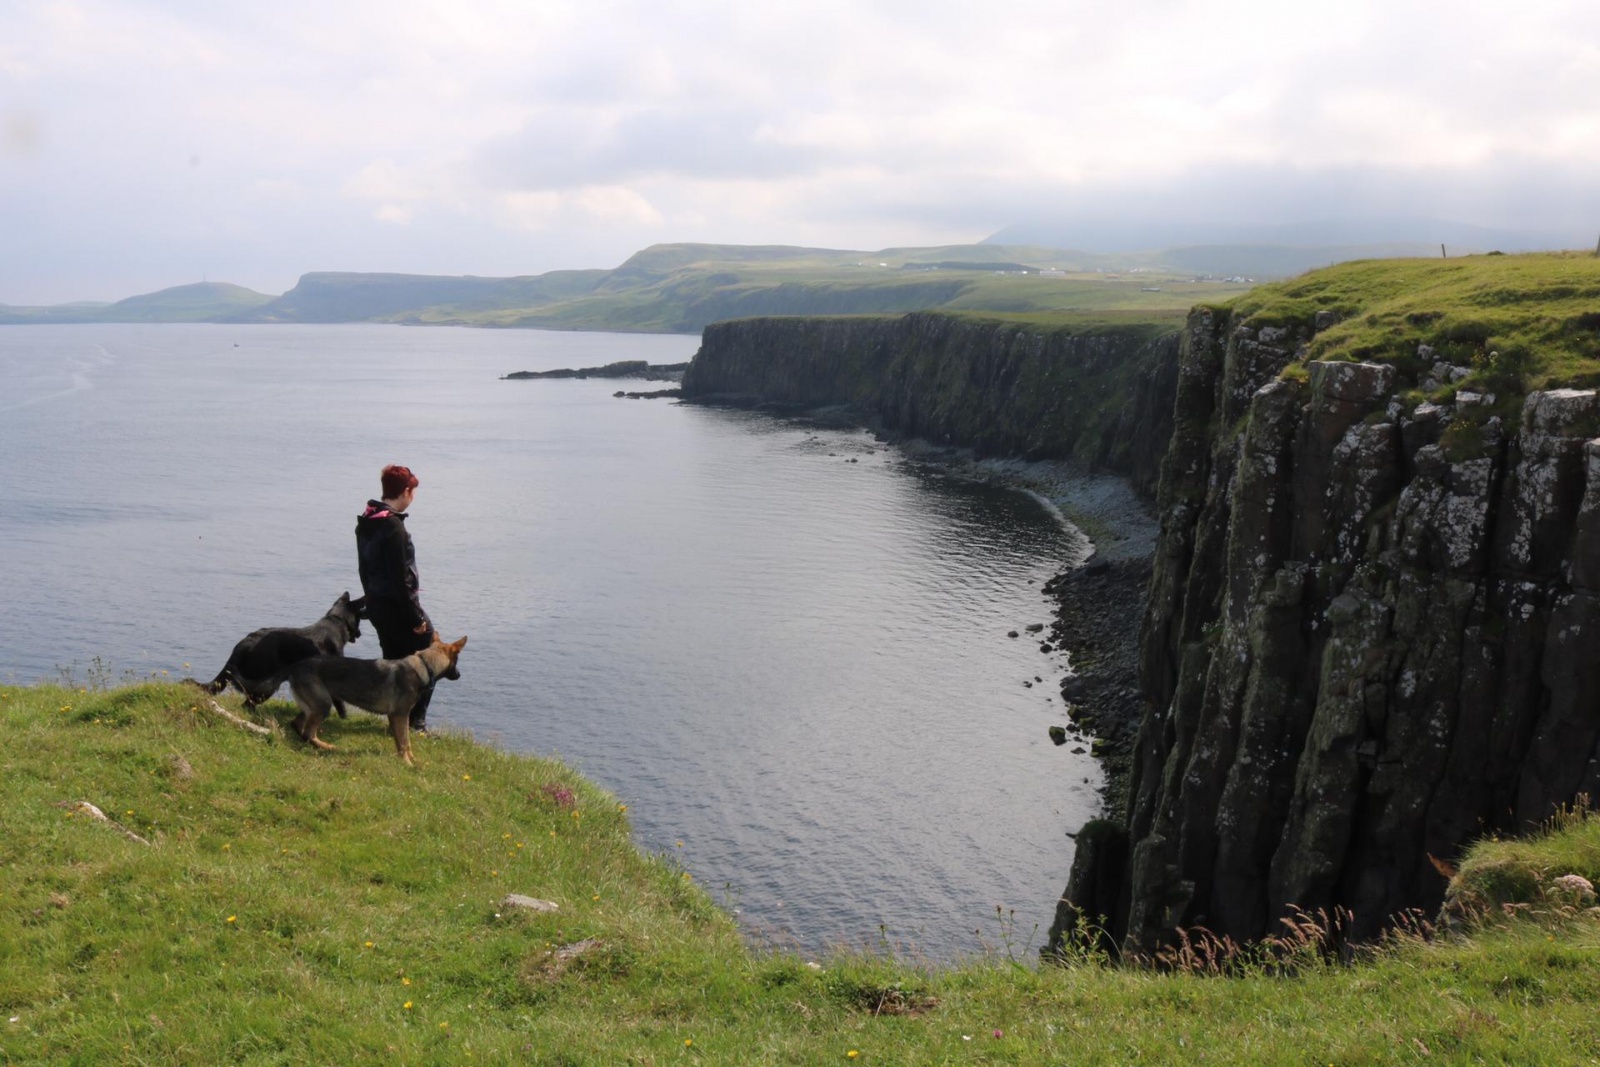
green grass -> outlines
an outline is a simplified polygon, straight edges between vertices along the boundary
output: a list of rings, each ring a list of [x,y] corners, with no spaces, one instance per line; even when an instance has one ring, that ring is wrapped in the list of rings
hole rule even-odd
[[[1448,910],[1467,917],[1528,908],[1555,909],[1588,907],[1598,903],[1592,891],[1560,880],[1573,874],[1595,886],[1600,886],[1600,819],[1590,812],[1586,796],[1575,809],[1559,814],[1537,833],[1521,839],[1488,839],[1477,843],[1466,857],[1449,890]]]
[[[34,1063],[1057,1064],[1600,1063],[1600,923],[1580,909],[1530,908],[1453,941],[1401,941],[1348,968],[1307,956],[1291,978],[1258,963],[1227,979],[1111,968],[1089,959],[1068,967],[1028,967],[1021,945],[985,958],[941,969],[863,955],[808,959],[749,948],[731,921],[671,858],[641,855],[618,802],[555,761],[518,757],[449,733],[418,743],[419,768],[403,767],[376,718],[357,713],[324,729],[339,750],[318,755],[278,733],[259,738],[201,710],[193,689],[154,683],[102,691],[45,686],[0,688],[4,830],[0,835],[0,1063]],[[497,904],[508,891],[558,901],[554,914],[511,913]],[[60,804],[89,800],[148,845]],[[595,947],[565,962],[555,950],[587,940]],[[262,709],[271,724],[291,710],[281,702]]]
[[[1256,325],[1311,326],[1318,312],[1331,312],[1343,321],[1314,338],[1306,355],[1312,359],[1346,359],[1393,363],[1413,383],[1429,369],[1415,355],[1420,344],[1432,346],[1436,358],[1475,369],[1465,386],[1512,394],[1555,385],[1600,386],[1600,257],[1577,252],[1431,259],[1372,260],[1348,263],[1308,273],[1290,281],[1261,286],[1237,300],[1234,313]]]

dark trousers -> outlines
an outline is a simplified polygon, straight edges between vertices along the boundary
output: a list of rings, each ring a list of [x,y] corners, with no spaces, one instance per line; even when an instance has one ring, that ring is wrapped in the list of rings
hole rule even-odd
[[[366,612],[367,618],[377,632],[383,659],[401,659],[431,645],[431,634],[416,634],[410,621],[412,614],[408,606],[391,604],[385,601],[369,598]],[[409,724],[412,729],[425,728],[427,711],[433,695],[434,684],[428,684],[409,713]]]

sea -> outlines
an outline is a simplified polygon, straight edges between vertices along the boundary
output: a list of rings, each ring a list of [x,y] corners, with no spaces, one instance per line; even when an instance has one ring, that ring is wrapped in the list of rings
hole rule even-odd
[[[345,590],[359,596],[353,525],[388,462],[410,465],[421,481],[409,517],[427,609],[444,637],[469,636],[459,682],[441,682],[429,722],[514,751],[559,757],[626,802],[638,847],[678,861],[761,943],[815,955],[850,947],[943,963],[993,953],[1028,959],[1042,941],[1072,862],[1072,832],[1098,811],[1101,772],[1089,755],[1050,743],[1048,727],[1067,722],[1058,689],[1067,656],[1043,652],[1025,627],[1050,620],[1042,583],[1091,551],[1084,536],[1031,494],[963,480],[859,431],[758,413],[612,395],[666,384],[607,380],[502,380],[509,371],[689,360],[699,344],[692,336],[354,325],[182,325],[4,326],[0,344],[0,683],[212,677],[239,638],[261,626],[310,624]],[[377,657],[371,629],[347,653]]]

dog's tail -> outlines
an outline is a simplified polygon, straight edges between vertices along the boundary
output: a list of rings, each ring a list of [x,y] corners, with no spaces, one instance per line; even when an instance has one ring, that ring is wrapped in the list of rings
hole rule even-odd
[[[202,682],[193,678],[184,678],[179,681],[183,683],[192,685],[207,693],[214,695],[222,692],[232,679],[229,667],[225,667],[211,682]]]

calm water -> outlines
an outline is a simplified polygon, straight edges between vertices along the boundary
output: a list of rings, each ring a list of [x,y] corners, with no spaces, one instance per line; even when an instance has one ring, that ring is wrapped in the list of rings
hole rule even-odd
[[[101,659],[114,671],[213,674],[238,638],[257,626],[311,623],[346,588],[359,593],[352,525],[386,461],[410,464],[422,480],[411,520],[428,609],[445,636],[471,635],[461,682],[442,686],[430,720],[523,751],[560,755],[628,802],[640,846],[674,853],[752,928],[809,950],[888,939],[941,959],[1000,940],[995,906],[1015,911],[1017,941],[1046,926],[1072,858],[1065,835],[1095,810],[1099,769],[1045,737],[1062,713],[1052,680],[1065,664],[1005,632],[1048,617],[1037,586],[1086,547],[1031,498],[921,473],[862,433],[819,430],[765,416],[611,397],[619,382],[496,380],[509,370],[690,358],[696,338],[363,326],[117,326],[0,329],[0,680],[30,682]],[[378,655],[370,632],[350,652]]]

